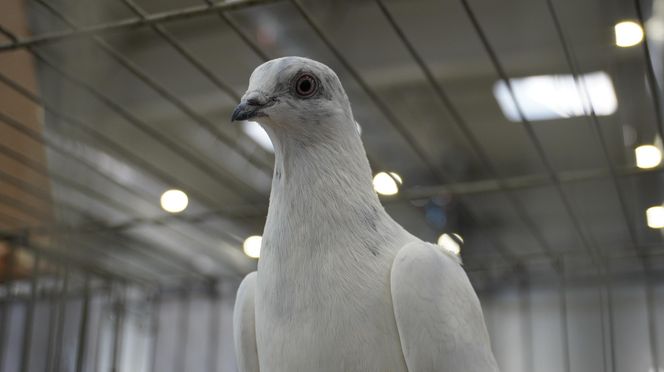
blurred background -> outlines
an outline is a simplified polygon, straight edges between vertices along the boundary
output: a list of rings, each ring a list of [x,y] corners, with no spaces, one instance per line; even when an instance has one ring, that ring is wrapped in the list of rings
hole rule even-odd
[[[216,3],[199,0],[2,0],[0,12],[0,371],[236,371],[232,339],[232,310],[236,288],[244,275],[255,270],[271,184],[273,149],[257,123],[230,124],[229,117],[256,66],[272,58],[296,54],[324,62],[337,72],[349,95],[375,175],[374,185],[389,213],[415,235],[460,255],[482,302],[496,357],[504,372],[664,372],[664,181],[661,163],[663,121],[661,87],[664,70],[664,0],[414,0],[240,0]]]

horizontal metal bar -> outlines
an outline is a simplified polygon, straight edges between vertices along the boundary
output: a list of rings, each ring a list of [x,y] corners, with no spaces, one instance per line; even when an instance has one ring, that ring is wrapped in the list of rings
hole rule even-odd
[[[233,1],[224,1],[216,3],[212,5],[199,5],[158,13],[148,14],[143,18],[139,17],[82,27],[72,30],[55,32],[23,38],[17,38],[17,41],[0,45],[0,52],[25,48],[33,46],[58,42],[107,32],[138,28],[152,25],[208,15],[220,12],[225,12],[244,9],[266,4],[277,2],[283,0],[237,0]]]

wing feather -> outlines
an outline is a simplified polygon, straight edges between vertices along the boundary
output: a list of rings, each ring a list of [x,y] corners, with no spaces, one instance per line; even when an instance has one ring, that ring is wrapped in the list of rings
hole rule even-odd
[[[255,292],[256,272],[252,272],[245,277],[240,285],[237,293],[233,316],[233,332],[237,364],[239,372],[259,372],[259,367],[256,342],[255,319]]]
[[[427,372],[431,371],[454,372],[497,372],[498,368],[491,350],[490,343],[479,301],[464,271],[455,259],[445,254],[436,246],[421,241],[404,246],[397,254],[391,270],[391,291],[396,321],[403,352],[409,372]]]

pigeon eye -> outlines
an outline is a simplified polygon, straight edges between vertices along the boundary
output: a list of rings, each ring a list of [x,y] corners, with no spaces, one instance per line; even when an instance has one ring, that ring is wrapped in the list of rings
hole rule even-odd
[[[296,95],[302,98],[308,98],[314,95],[317,91],[318,87],[318,83],[316,79],[312,75],[308,74],[303,74],[298,77],[295,82],[294,86]]]

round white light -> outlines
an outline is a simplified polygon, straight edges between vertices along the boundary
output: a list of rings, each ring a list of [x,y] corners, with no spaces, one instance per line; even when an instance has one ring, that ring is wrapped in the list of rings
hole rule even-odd
[[[249,237],[244,241],[243,246],[244,253],[248,256],[252,258],[259,258],[261,249],[262,237],[254,235]]]
[[[373,186],[375,191],[380,194],[385,195],[394,195],[398,193],[399,187],[402,183],[402,179],[397,173],[391,172],[379,172],[374,176],[373,181]]]
[[[637,167],[645,169],[650,168],[656,167],[660,164],[662,160],[662,156],[661,152],[657,146],[651,145],[643,145],[635,148],[636,163]]]
[[[644,34],[642,27],[638,23],[631,21],[624,21],[618,23],[614,26],[616,45],[620,47],[630,47],[639,44],[643,40]]]
[[[160,199],[161,207],[166,211],[172,213],[177,213],[181,212],[187,208],[188,204],[188,197],[182,190],[172,189],[168,190],[162,194]]]
[[[664,228],[664,206],[655,206],[647,209],[646,211],[647,225],[651,228],[656,229],[660,229]]]
[[[443,249],[456,255],[459,255],[460,251],[460,245],[449,235],[445,233],[438,238],[438,245],[440,245]],[[454,234],[455,236],[458,234]]]

